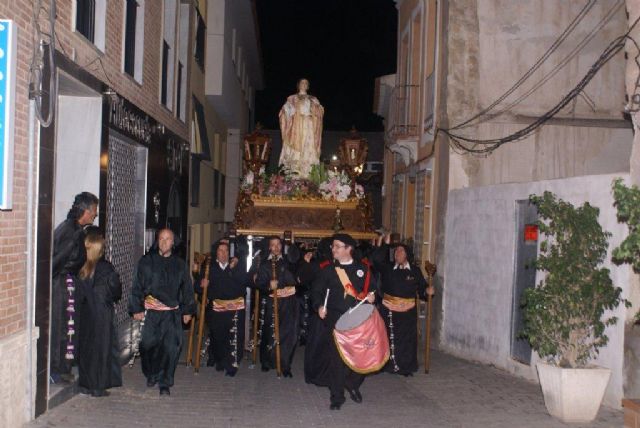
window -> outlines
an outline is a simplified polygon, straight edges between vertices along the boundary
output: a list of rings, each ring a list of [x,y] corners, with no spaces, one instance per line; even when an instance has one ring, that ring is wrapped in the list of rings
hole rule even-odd
[[[125,5],[125,16],[123,54],[123,71],[134,78],[137,82],[142,83],[142,69],[144,38],[144,0],[126,0]]]
[[[173,110],[173,101],[175,74],[176,31],[177,5],[176,0],[164,0],[163,17],[163,27],[161,77],[161,81],[160,102],[170,110]]]
[[[76,7],[76,30],[91,42],[94,43],[95,17],[95,0],[77,0]]]
[[[196,10],[196,24],[197,28],[196,32],[195,49],[194,55],[195,61],[201,69],[204,69],[205,53],[205,47],[206,27],[203,18],[198,10]]]
[[[182,83],[184,76],[183,64],[180,62],[178,62],[178,68],[177,79],[178,83],[177,88],[177,93],[176,97],[179,101],[177,105],[176,116],[182,120],[183,120],[184,110],[183,100],[184,98]]]
[[[221,174],[220,193],[219,191],[220,197],[220,205],[219,203],[220,208],[225,208],[225,196],[226,180],[226,176],[223,174]]]
[[[211,156],[210,147],[206,125],[203,105],[193,96],[193,103],[194,127],[198,130],[195,132],[194,153],[199,155],[200,159],[207,160],[211,160]]]
[[[181,121],[186,122],[187,98],[187,70],[189,62],[189,45],[190,35],[189,30],[190,4],[180,4],[179,13],[178,49],[178,57],[176,89],[176,115]]]
[[[168,101],[168,75],[169,71],[168,69],[170,60],[169,59],[170,48],[166,41],[163,41],[162,60],[162,66],[161,89],[161,103],[169,108]]]
[[[192,207],[196,207],[199,206],[200,184],[200,157],[196,155],[191,155],[191,200],[190,202]]]
[[[106,14],[106,0],[77,0],[74,2],[75,6],[74,29],[103,52],[105,48],[105,36]]]
[[[220,189],[219,191],[220,183],[220,174],[219,170],[215,169],[214,170],[213,178],[214,180],[213,186],[214,192],[213,198],[214,204],[213,208],[219,208],[220,206]]]

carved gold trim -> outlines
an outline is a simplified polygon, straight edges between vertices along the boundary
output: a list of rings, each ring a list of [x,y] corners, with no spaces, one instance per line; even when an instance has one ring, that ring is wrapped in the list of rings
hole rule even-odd
[[[320,238],[333,236],[335,232],[333,230],[325,229],[291,229],[292,235],[295,240],[296,237],[303,238]],[[283,234],[283,229],[262,228],[255,228],[243,229],[241,228],[236,230],[238,234],[247,235],[266,236],[277,235],[279,236]],[[372,232],[364,232],[348,230],[344,230],[339,233],[346,233],[350,235],[355,239],[365,240],[375,238],[379,235]]]
[[[268,197],[252,194],[251,199],[255,207],[267,207],[274,206],[290,208],[301,208],[324,209],[334,209],[338,206],[341,210],[348,209],[357,209],[360,200],[352,199],[344,202],[340,202],[333,200],[315,199],[306,198],[294,199],[287,197],[280,197],[274,196]]]

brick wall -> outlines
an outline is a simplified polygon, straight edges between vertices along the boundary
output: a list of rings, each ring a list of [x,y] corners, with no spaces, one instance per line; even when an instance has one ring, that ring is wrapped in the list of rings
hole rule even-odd
[[[142,86],[122,72],[122,52],[124,12],[125,0],[107,0],[105,53],[101,52],[83,37],[73,31],[72,12],[73,0],[57,0],[56,34],[59,40],[56,48],[97,78],[105,83],[181,137],[188,140],[188,125],[174,118],[174,113],[163,107],[159,102],[162,24],[161,0],[149,0],[145,1],[143,75]],[[13,211],[0,211],[0,339],[25,329],[26,233],[28,158],[28,94],[29,66],[32,48],[32,0],[5,0],[0,3],[0,18],[14,20],[18,25],[18,52],[15,129],[15,153],[13,199]],[[43,30],[48,31],[47,12],[43,10],[40,22]],[[187,103],[187,118],[191,117],[189,103]],[[47,8],[50,1],[44,1]],[[186,94],[191,92],[189,85]]]

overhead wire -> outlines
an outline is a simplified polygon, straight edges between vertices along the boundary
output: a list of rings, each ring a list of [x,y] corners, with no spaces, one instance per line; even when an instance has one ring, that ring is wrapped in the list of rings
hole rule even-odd
[[[595,0],[589,0],[581,10],[541,57],[534,63],[520,79],[497,99],[487,107],[470,118],[461,123],[450,128],[453,130],[461,128],[478,118],[485,115],[503,101],[523,84],[559,47],[573,31],[582,20],[586,16],[596,3]]]
[[[481,154],[488,154],[504,144],[525,138],[553,117],[581,92],[603,66],[624,48],[626,41],[630,39],[629,34],[633,30],[640,20],[638,17],[629,28],[627,32],[616,38],[608,45],[595,63],[591,66],[589,70],[577,85],[552,108],[529,125],[510,135],[502,138],[494,139],[476,139],[462,136],[453,133],[447,129],[438,128],[437,132],[441,132],[448,136],[454,148],[460,150],[470,153]],[[472,144],[474,147],[469,147],[465,144]]]

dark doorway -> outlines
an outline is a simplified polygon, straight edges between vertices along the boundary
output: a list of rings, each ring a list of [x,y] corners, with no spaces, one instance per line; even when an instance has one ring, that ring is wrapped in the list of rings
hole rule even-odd
[[[530,364],[532,350],[528,342],[518,336],[523,327],[523,321],[520,303],[523,292],[528,288],[535,287],[536,270],[532,263],[537,259],[538,238],[537,227],[538,215],[536,207],[527,200],[518,200],[516,204],[516,237],[513,296],[512,303],[511,348],[511,357],[516,360],[525,364]]]

